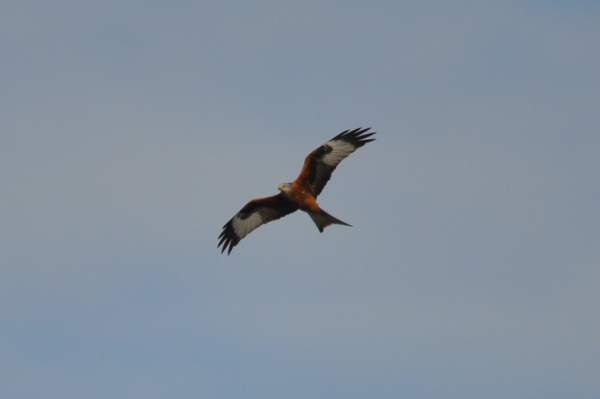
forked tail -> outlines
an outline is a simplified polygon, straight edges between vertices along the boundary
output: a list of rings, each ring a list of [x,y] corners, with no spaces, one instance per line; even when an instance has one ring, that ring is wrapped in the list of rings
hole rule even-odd
[[[332,216],[326,212],[322,210],[318,212],[308,212],[309,215],[318,228],[321,234],[326,227],[335,224],[343,225],[352,227],[352,226]]]

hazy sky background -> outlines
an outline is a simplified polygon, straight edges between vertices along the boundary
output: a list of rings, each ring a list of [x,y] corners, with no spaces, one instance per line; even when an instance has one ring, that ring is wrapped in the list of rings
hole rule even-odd
[[[599,398],[600,390],[600,5],[593,1],[254,2],[110,1],[1,2],[0,8],[0,397],[14,398]],[[308,216],[299,212],[254,231],[226,257],[215,247],[222,225],[251,198],[276,194],[278,184],[295,179],[307,154],[342,130],[372,126],[377,138],[342,163],[318,200],[326,211],[355,227],[331,226],[321,235]]]

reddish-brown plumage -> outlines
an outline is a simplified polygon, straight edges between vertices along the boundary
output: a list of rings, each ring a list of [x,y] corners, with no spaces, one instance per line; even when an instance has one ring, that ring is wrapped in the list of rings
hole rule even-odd
[[[290,191],[286,193],[288,197],[298,204],[300,209],[304,211],[319,211],[315,196],[313,195],[311,187],[306,184],[306,181],[299,177],[296,181],[292,182]]]

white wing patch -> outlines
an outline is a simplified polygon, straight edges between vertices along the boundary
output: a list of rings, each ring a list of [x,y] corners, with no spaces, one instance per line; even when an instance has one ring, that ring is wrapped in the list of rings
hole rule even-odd
[[[260,226],[264,223],[259,211],[256,211],[249,216],[243,220],[239,214],[234,217],[232,223],[233,228],[236,235],[241,239]]]
[[[357,149],[353,144],[343,140],[334,140],[324,144],[332,148],[331,152],[327,154],[322,158],[322,162],[334,166],[338,165],[341,161],[347,157]]]

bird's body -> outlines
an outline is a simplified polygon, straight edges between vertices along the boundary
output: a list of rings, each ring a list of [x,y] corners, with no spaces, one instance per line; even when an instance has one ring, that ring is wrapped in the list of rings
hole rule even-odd
[[[279,186],[282,193],[298,205],[299,209],[308,213],[311,218],[318,227],[320,232],[323,232],[324,228],[332,224],[350,225],[333,217],[322,210],[316,201],[316,197],[310,188],[305,186],[303,183],[297,183],[296,181],[292,183],[285,183]]]
[[[376,132],[366,133],[370,128],[363,129],[359,128],[352,131],[344,131],[313,151],[306,157],[302,170],[295,181],[279,185],[280,193],[274,196],[255,199],[246,204],[238,213],[223,226],[223,230],[219,236],[219,242],[218,246],[222,246],[222,253],[228,248],[228,253],[248,234],[261,225],[285,216],[300,209],[308,214],[321,232],[328,226],[333,224],[350,225],[330,215],[319,207],[316,198],[321,192],[339,163],[358,148],[373,140],[368,138]]]

